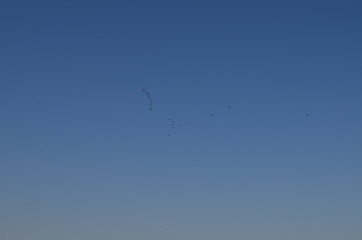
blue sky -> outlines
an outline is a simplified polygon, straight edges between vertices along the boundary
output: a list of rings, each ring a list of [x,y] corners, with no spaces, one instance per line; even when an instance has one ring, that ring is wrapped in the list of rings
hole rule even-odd
[[[0,8],[1,49],[0,62],[0,133],[0,238],[10,240],[67,239],[71,240],[114,239],[181,239],[264,239],[361,240],[362,202],[361,184],[362,100],[361,64],[362,60],[362,4],[358,1],[59,1],[3,1]],[[152,111],[148,110],[148,99],[142,88],[149,92],[153,103]],[[188,122],[186,126],[172,128],[169,117],[177,123]]]

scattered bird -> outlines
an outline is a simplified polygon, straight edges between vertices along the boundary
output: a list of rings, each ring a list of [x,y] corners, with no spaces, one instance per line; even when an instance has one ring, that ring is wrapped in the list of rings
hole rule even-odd
[[[176,124],[176,122],[171,118],[167,119],[170,121],[171,125],[172,128],[181,127],[185,125],[187,125],[190,123],[186,122],[182,122],[178,124]]]
[[[171,123],[172,128],[175,128],[175,121],[171,118],[168,119]]]
[[[231,106],[230,105],[227,106],[230,110]]]

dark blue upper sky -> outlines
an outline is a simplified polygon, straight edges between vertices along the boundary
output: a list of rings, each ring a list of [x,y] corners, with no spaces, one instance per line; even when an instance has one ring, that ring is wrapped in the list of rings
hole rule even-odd
[[[0,182],[0,237],[9,240],[34,239],[162,239],[311,239],[339,239],[360,240],[362,233],[358,226],[361,222],[362,118],[362,2],[358,1],[3,1],[0,6]],[[190,124],[172,129],[170,117],[178,124],[186,121]],[[148,111],[149,100],[141,88],[146,89],[152,99],[153,109]]]

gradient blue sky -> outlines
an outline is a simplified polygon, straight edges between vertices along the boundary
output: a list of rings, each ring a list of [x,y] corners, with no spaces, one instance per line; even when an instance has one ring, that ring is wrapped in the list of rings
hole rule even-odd
[[[0,191],[0,240],[119,240],[202,240],[234,239],[267,240],[362,240],[362,107],[362,1],[8,1],[0,3]],[[172,129],[167,118],[190,123],[187,127]],[[149,111],[147,98],[141,88],[146,88],[153,99],[154,110]]]

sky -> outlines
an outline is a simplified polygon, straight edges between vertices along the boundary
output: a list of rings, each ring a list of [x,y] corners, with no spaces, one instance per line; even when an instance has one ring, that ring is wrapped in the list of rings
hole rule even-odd
[[[67,1],[5,1],[0,5],[0,190],[0,240],[94,240],[98,239],[157,240],[217,240],[221,239],[278,240],[322,240],[361,240],[362,206],[362,108],[362,1],[213,1],[152,1]]]

